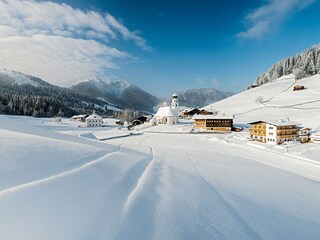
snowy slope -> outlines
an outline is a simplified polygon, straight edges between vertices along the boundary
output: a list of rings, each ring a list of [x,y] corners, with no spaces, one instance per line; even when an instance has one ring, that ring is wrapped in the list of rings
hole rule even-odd
[[[67,123],[55,124],[53,119],[41,121],[35,118],[0,116],[0,184],[0,239],[20,240],[107,239],[288,239],[318,239],[320,232],[320,164],[315,161],[306,161],[245,145],[239,145],[223,141],[211,141],[213,135],[157,134],[150,133],[100,142],[75,137],[84,131]],[[66,131],[74,136],[56,133]]]
[[[235,123],[246,123],[257,120],[266,120],[288,118],[302,123],[305,127],[318,128],[320,127],[320,75],[316,75],[312,77],[296,80],[292,74],[288,76],[285,76],[271,83],[267,83],[259,87],[254,88],[235,95],[216,103],[214,103],[205,107],[207,109],[215,109],[219,111],[235,115]],[[293,91],[293,86],[298,84],[305,86],[307,89],[300,91]]]
[[[33,81],[26,75],[22,73],[6,69],[0,69],[0,80],[3,80],[8,82],[12,84],[12,83],[20,85],[29,84],[35,87],[38,87],[39,85],[37,82]]]

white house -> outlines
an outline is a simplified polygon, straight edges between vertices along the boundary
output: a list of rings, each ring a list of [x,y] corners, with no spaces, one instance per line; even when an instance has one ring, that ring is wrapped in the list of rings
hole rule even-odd
[[[172,101],[171,106],[164,106],[159,108],[157,112],[154,116],[150,121],[150,125],[166,124],[170,125],[175,124],[178,122],[179,112],[178,100],[178,96],[174,93],[172,96]]]
[[[312,129],[306,128],[299,128],[298,134],[298,138],[300,142],[305,143],[309,141],[309,131]]]
[[[93,114],[87,117],[86,120],[86,126],[89,127],[102,127],[103,125],[103,121],[102,117],[101,117],[94,112],[93,113]]]
[[[266,142],[280,144],[287,141],[294,141],[298,140],[298,125],[300,125],[296,122],[291,121],[287,119],[286,120],[266,121]]]
[[[315,143],[319,143],[320,145],[320,132],[316,132],[318,133],[314,133],[310,135],[310,138],[311,142]]]

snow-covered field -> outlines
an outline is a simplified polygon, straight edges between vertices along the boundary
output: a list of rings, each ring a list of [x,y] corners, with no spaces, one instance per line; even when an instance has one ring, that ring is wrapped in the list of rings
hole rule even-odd
[[[288,153],[286,147],[247,142],[246,132],[223,135],[215,134],[188,134],[189,123],[164,128],[140,126],[140,134],[128,136],[120,136],[103,141],[96,140],[94,136],[111,136],[119,132],[126,133],[126,129],[120,129],[116,126],[88,129],[78,128],[77,124],[64,119],[61,124],[54,123],[54,119],[37,119],[26,117],[0,116],[0,239],[10,240],[77,239],[225,239],[320,239],[320,146],[315,144],[291,146]]]
[[[211,110],[211,109],[216,110],[230,114],[235,115],[234,122],[243,124],[259,120],[269,120],[290,118],[301,123],[306,127],[320,130],[320,76],[319,74],[312,77],[296,80],[291,75],[283,77],[274,82],[265,84],[259,87],[251,89],[230,97],[219,102],[207,106],[204,108]],[[293,86],[302,85],[306,87],[306,90],[297,91],[293,91]]]

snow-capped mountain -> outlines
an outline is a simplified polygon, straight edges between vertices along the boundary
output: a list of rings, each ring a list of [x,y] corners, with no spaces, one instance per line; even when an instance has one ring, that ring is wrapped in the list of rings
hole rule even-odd
[[[72,87],[72,88],[76,89],[78,85],[85,85],[93,87],[97,87],[96,88],[101,90],[102,89],[106,92],[107,92],[120,98],[125,89],[129,87],[130,85],[130,83],[124,80],[120,79],[121,80],[108,81],[104,81],[96,77],[93,78],[90,78],[86,81],[78,84]]]
[[[19,86],[24,85],[30,85],[34,87],[45,87],[54,86],[37,77],[25,74],[18,71],[11,70],[4,68],[2,69],[0,69],[0,81],[2,84],[17,85]]]
[[[268,71],[258,76],[253,85],[255,86],[265,84],[263,83],[271,82],[283,76],[291,74],[295,75],[296,79],[300,79],[315,75],[320,73],[320,45],[316,45],[299,54],[286,58],[273,65]]]
[[[183,91],[177,93],[180,106],[189,107],[199,108],[209,104],[212,103],[216,102],[234,95],[234,93],[229,92],[216,89],[212,88],[200,88],[198,89],[191,89]],[[171,97],[168,97],[165,101],[167,104],[171,103]]]
[[[103,99],[107,102],[124,108],[131,108],[133,109],[152,112],[154,106],[158,104],[159,99],[146,92],[132,84],[131,84],[124,80],[106,81],[96,78],[92,78],[71,87],[71,89],[85,95],[98,98]]]
[[[92,111],[93,107],[100,108],[104,111],[107,105],[104,101],[77,93],[67,88],[60,87],[50,84],[39,78],[21,73],[16,71],[5,69],[0,69],[0,114],[24,115],[40,117],[67,116],[72,116],[73,114],[88,113]]]
[[[25,84],[29,84],[33,86],[38,87],[39,85],[37,82],[33,81],[27,76],[26,75],[19,72],[7,70],[8,69],[0,69],[0,76],[1,80],[6,81],[9,83],[21,85]]]

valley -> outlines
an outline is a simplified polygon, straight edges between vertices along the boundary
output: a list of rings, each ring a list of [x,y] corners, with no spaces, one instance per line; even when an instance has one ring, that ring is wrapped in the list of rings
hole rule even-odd
[[[168,127],[172,134],[165,134],[158,131],[158,127],[140,127],[141,134],[102,141],[94,140],[81,136],[83,132],[96,134],[102,131],[106,133],[117,127],[111,125],[104,130],[100,128],[80,129],[66,118],[59,125],[52,119],[38,119],[27,117],[0,116],[1,130],[1,145],[0,228],[1,239],[55,239],[76,239],[84,236],[96,239],[150,239],[205,238],[210,235],[230,239],[235,237],[249,239],[265,238],[272,239],[284,238],[299,239],[306,236],[310,239],[316,239],[319,223],[319,199],[320,161],[309,160],[285,154],[285,147],[283,152],[270,151],[261,144],[247,144],[243,133],[222,135],[202,134],[174,134],[193,125],[187,122]],[[319,153],[320,148],[311,144],[316,152]],[[13,152],[9,149],[20,149]]]

